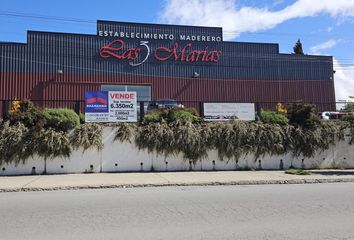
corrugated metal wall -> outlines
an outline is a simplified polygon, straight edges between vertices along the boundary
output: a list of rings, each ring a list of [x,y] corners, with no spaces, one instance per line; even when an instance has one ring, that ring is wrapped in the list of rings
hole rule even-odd
[[[332,57],[285,54],[278,54],[278,44],[239,43],[235,42],[192,42],[194,49],[204,49],[207,45],[209,50],[217,49],[223,51],[219,63],[190,63],[172,61],[160,62],[151,57],[143,64],[137,67],[132,67],[126,62],[115,59],[104,59],[99,56],[99,48],[115,39],[99,37],[95,35],[37,32],[29,31],[27,44],[10,44],[0,43],[0,99],[22,98],[41,99],[82,99],[85,91],[99,89],[101,84],[152,84],[152,95],[154,99],[161,98],[174,98],[184,101],[228,101],[251,102],[287,102],[299,100],[310,102],[334,102],[333,64]],[[149,44],[152,49],[162,45],[171,47],[174,42],[162,40],[150,40]],[[127,48],[136,47],[140,42],[136,39],[126,40]],[[191,77],[194,72],[199,72],[200,78]],[[171,31],[178,33],[181,29],[171,27]],[[188,43],[180,41],[181,46]],[[218,28],[211,31],[219,32]],[[59,69],[63,74],[58,73]]]
[[[151,24],[141,23],[117,22],[97,20],[97,33],[100,31],[111,31],[121,33],[119,32],[129,33],[133,32],[134,33],[146,33],[167,34],[171,34],[175,35],[175,40],[180,40],[177,38],[180,34],[189,35],[195,35],[193,36],[199,35],[220,37],[222,41],[222,28],[216,27],[205,27],[173,25]]]
[[[129,66],[128,61],[113,58],[105,59],[99,56],[99,49],[114,39],[110,38],[100,38],[96,36],[34,32],[28,32],[28,46],[21,44],[1,45],[3,49],[2,60],[5,66],[2,71],[19,72],[54,72],[60,69],[67,73],[101,73],[107,74],[118,73],[128,73],[147,76],[161,76],[190,77],[196,70],[203,78],[257,80],[331,80],[333,73],[332,57],[286,54],[278,54],[278,46],[274,44],[236,43],[227,42],[217,43],[193,42],[193,48],[200,50],[207,46],[209,50],[222,50],[220,61],[216,63],[212,62],[183,62],[170,60],[165,62],[160,62],[150,56],[146,63],[136,67]],[[149,43],[152,50],[161,45],[172,47],[173,42],[152,40]],[[126,48],[137,47],[140,41],[132,40],[126,40]],[[187,42],[179,41],[180,45],[184,46]]]
[[[51,100],[74,100],[83,99],[85,91],[92,90],[99,90],[101,84],[152,84],[152,95],[154,99],[169,98],[177,99],[180,101],[223,101],[272,103],[277,102],[292,102],[301,100],[306,102],[319,103],[334,103],[334,85],[333,81],[323,81],[319,80],[303,81],[285,81],[281,80],[269,81],[247,80],[208,79],[161,77],[149,77],[129,75],[92,75],[65,74],[59,75],[51,81],[45,81],[28,88],[31,95],[23,97],[27,98]],[[27,79],[33,82],[37,79],[49,79],[53,76],[50,74],[22,73],[12,74],[15,79]],[[10,90],[6,95],[5,99],[24,98],[13,95]],[[21,85],[21,80],[9,80],[5,81],[8,86],[10,81],[18,85]]]

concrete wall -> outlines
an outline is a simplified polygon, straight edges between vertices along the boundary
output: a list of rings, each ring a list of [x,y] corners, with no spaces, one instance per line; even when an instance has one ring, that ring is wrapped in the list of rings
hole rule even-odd
[[[90,149],[84,152],[80,149],[74,151],[69,159],[58,158],[45,160],[38,157],[29,158],[25,163],[13,164],[4,164],[0,165],[0,175],[54,174],[77,173],[104,172],[113,172],[168,171],[215,171],[230,170],[261,169],[265,170],[282,169],[287,169],[291,166],[298,168],[308,169],[317,168],[354,168],[354,145],[348,145],[348,138],[324,151],[318,151],[313,158],[294,158],[291,153],[278,156],[271,156],[267,155],[256,158],[251,154],[241,157],[237,162],[233,159],[221,161],[218,157],[216,150],[210,151],[207,158],[195,163],[184,160],[182,155],[165,157],[137,149],[133,143],[127,143],[113,142],[115,132],[110,128],[104,128],[103,139],[104,147],[102,151],[98,151],[95,149]]]

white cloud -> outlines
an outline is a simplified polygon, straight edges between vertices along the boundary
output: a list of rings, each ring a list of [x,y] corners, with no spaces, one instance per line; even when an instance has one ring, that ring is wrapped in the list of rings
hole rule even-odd
[[[354,67],[350,67],[346,66],[345,67],[341,66],[337,59],[334,58],[333,63],[334,61],[334,70],[337,72],[334,74],[335,84],[335,88],[336,100],[353,100],[348,98],[350,96],[354,96]]]
[[[242,32],[255,32],[270,29],[286,21],[293,19],[307,17],[313,17],[322,14],[326,14],[341,21],[346,18],[354,16],[354,0],[299,0],[278,11],[272,11],[265,7],[250,7],[246,6],[238,7],[235,0],[166,0],[164,8],[159,15],[162,22],[187,25],[214,26],[223,27],[225,40],[229,40],[239,36]]]
[[[332,40],[329,40],[323,43],[321,43],[317,45],[311,47],[310,50],[310,54],[321,54],[321,51],[327,49],[334,47],[336,44],[337,46],[338,40],[330,39]]]
[[[354,0],[298,0],[284,8],[279,10],[274,10],[266,7],[240,6],[236,0],[166,0],[165,5],[159,16],[161,22],[174,24],[223,27],[224,40],[228,40],[233,39],[246,32],[255,32],[267,30],[273,28],[282,23],[294,19],[309,17],[315,17],[321,15],[328,15],[336,20],[338,24],[350,18],[354,17]],[[341,99],[348,99],[348,96],[354,96],[354,66],[351,70],[346,67],[342,67],[336,59],[334,59],[335,72],[335,82],[336,100]],[[332,39],[311,48],[311,52],[319,52],[329,48],[333,47],[341,41]],[[332,31],[332,27],[328,27],[327,32]]]

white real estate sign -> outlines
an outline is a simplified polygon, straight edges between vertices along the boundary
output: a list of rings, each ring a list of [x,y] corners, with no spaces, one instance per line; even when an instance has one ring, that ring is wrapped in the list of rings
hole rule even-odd
[[[251,120],[255,120],[255,104],[253,103],[204,103],[204,119],[207,121],[223,121],[235,119],[253,121]]]
[[[86,92],[85,97],[85,121],[88,122],[137,122],[137,96],[136,92],[105,91],[99,91],[97,92]]]
[[[109,97],[108,95],[109,103],[109,120],[112,122],[137,122],[137,96],[136,92],[119,92],[109,91]]]

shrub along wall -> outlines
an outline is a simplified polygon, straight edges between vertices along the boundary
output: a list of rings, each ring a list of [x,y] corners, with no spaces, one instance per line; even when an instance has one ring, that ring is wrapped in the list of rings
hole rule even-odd
[[[279,169],[281,161],[272,162],[276,158],[287,159],[290,164],[283,163],[283,167],[289,167],[294,159],[312,159],[325,151],[325,159],[334,159],[335,146],[345,143],[348,148],[353,142],[353,122],[337,121],[320,122],[310,113],[312,106],[302,109],[297,105],[290,112],[292,124],[288,124],[284,118],[270,113],[260,115],[264,122],[259,121],[249,122],[235,120],[226,122],[202,122],[194,110],[186,109],[158,110],[148,114],[142,124],[79,124],[79,116],[67,110],[41,110],[28,103],[22,105],[22,112],[14,111],[9,120],[1,123],[0,132],[0,166],[15,166],[20,163],[25,164],[30,159],[36,159],[40,161],[61,161],[65,159],[71,162],[79,161],[77,156],[83,156],[87,150],[100,159],[100,167],[85,166],[85,171],[101,171],[106,159],[111,158],[107,152],[114,152],[117,160],[126,153],[125,160],[133,164],[137,157],[149,159],[151,167],[146,168],[143,161],[139,163],[143,170],[154,170],[153,158],[163,160],[167,168],[173,164],[165,159],[172,159],[180,164],[174,170],[186,170],[203,162],[223,162],[227,164],[232,163],[233,169],[237,168],[237,164],[246,159],[247,163],[241,168],[259,168],[259,160],[270,169]],[[136,168],[116,168],[119,163],[115,163],[112,170],[107,164],[106,171],[129,171]],[[103,127],[110,128],[107,136],[103,136]],[[308,116],[306,122],[301,116]],[[345,129],[349,129],[347,138]],[[268,165],[266,161],[273,163]]]
[[[33,173],[31,169],[36,162],[45,165],[43,171],[38,171],[34,173],[60,173],[79,172],[152,171],[150,170],[167,171],[253,169],[285,169],[291,166],[303,168],[324,167],[322,168],[354,167],[354,162],[351,157],[354,147],[348,143],[351,139],[350,135],[346,137],[343,128],[333,123],[324,123],[323,126],[310,132],[297,127],[236,121],[225,123],[207,123],[195,124],[178,122],[172,123],[152,123],[141,126],[133,124],[121,124],[102,127],[97,124],[84,124],[70,132],[66,133],[44,130],[35,143],[28,142],[30,132],[22,125],[12,125],[4,124],[1,131],[0,149],[1,153],[1,170],[0,174],[5,175],[17,168],[27,166],[25,173],[29,174]]]

